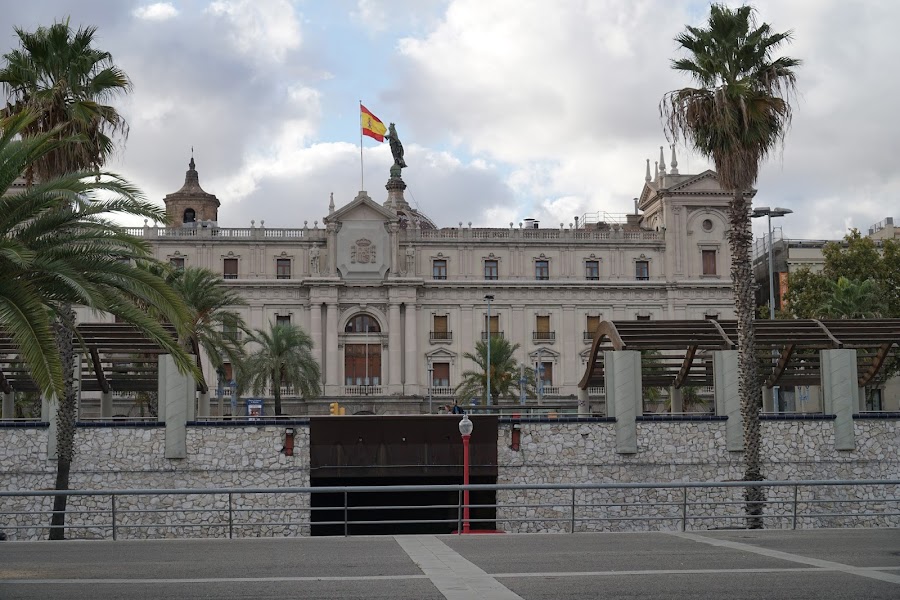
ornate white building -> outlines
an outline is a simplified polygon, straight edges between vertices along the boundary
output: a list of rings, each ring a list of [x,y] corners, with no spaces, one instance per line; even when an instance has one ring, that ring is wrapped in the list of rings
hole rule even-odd
[[[450,396],[463,371],[475,366],[462,356],[491,331],[519,345],[519,360],[534,366],[543,365],[544,397],[574,398],[584,369],[593,327],[602,319],[665,319],[733,318],[726,212],[730,194],[719,187],[714,171],[680,175],[673,151],[669,172],[661,156],[654,177],[649,167],[633,214],[601,219],[600,212],[547,228],[529,219],[495,228],[476,228],[462,222],[439,227],[404,200],[405,183],[395,173],[386,184],[387,194],[373,199],[364,191],[336,210],[333,197],[320,226],[316,215],[297,228],[271,228],[262,223],[246,228],[218,228],[218,199],[202,190],[192,158],[183,188],[164,199],[174,227],[142,227],[130,230],[151,242],[156,258],[182,266],[200,266],[218,272],[247,299],[248,306],[238,307],[249,326],[260,329],[278,321],[295,323],[311,334],[323,373],[325,397],[424,398],[430,391],[436,397]],[[216,390],[216,373],[204,364],[210,388]]]

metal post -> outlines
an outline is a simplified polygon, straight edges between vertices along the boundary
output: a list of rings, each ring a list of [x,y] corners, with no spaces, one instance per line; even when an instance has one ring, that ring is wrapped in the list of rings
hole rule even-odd
[[[463,533],[470,533],[470,491],[466,488],[463,492]],[[463,435],[462,440],[463,444],[464,464],[463,482],[464,486],[469,486],[469,435]]]
[[[796,530],[797,526],[797,519],[798,497],[798,485],[794,485],[794,489],[793,506],[793,510],[792,529]]]
[[[686,531],[687,507],[687,485],[682,488],[683,492],[682,505],[682,531]]]
[[[233,539],[233,494],[228,492],[228,521],[229,539]]]
[[[349,527],[348,523],[349,519],[348,508],[348,493],[346,490],[344,493],[344,533],[345,537],[349,537]]]
[[[769,312],[770,320],[775,320],[774,286],[774,270],[773,231],[771,221],[772,216],[770,212],[767,216],[769,239],[768,257],[769,285]],[[776,385],[772,387],[773,399],[773,412],[779,413],[779,392],[780,386]],[[773,358],[776,354],[775,348],[773,348]]]
[[[571,524],[570,533],[574,533],[575,529],[576,520],[575,515],[576,502],[575,501],[575,495],[576,491],[575,488],[572,488],[571,499]]]
[[[491,383],[491,340],[492,336],[491,327],[491,316],[490,303],[492,296],[486,294],[485,298],[487,301],[487,338],[486,381],[487,391],[486,402],[487,406],[492,406]]]
[[[112,538],[115,542],[117,538],[116,519],[116,495],[112,493],[111,498],[111,507],[112,529]]]
[[[434,383],[433,374],[433,366],[430,361],[428,364],[429,381],[428,382],[428,404],[429,414],[433,414],[432,395],[433,381]]]

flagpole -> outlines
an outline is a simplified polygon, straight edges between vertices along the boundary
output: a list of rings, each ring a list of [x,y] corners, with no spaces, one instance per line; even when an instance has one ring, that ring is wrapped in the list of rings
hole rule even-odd
[[[362,123],[360,121],[360,152],[361,174],[361,185],[360,189],[361,191],[365,190],[364,181],[363,153],[363,134]],[[362,105],[360,99],[359,103],[360,107],[360,114],[362,114]]]

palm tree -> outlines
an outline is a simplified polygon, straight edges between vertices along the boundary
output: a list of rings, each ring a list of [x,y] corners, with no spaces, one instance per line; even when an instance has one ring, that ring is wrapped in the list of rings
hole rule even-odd
[[[181,296],[190,310],[190,317],[185,325],[186,343],[190,353],[195,354],[199,369],[201,349],[205,352],[216,371],[223,368],[226,359],[233,365],[238,364],[244,356],[242,334],[250,331],[240,314],[228,307],[246,305],[244,298],[233,289],[227,286],[219,275],[207,269],[195,267],[189,267],[183,270],[170,268],[167,280]],[[201,393],[208,393],[208,387],[204,378],[200,378],[199,383]]]
[[[311,337],[298,326],[286,324],[274,324],[269,331],[256,330],[249,339],[260,346],[242,361],[238,366],[237,378],[238,384],[238,393],[244,390],[250,390],[257,395],[263,395],[270,387],[273,391],[276,417],[282,415],[281,396],[281,385],[287,385],[304,398],[316,398],[320,393],[320,368],[312,354],[313,342]]]
[[[754,353],[754,288],[749,251],[752,241],[750,222],[750,202],[746,193],[755,184],[762,160],[783,142],[792,116],[791,100],[795,89],[795,68],[802,63],[796,58],[771,56],[779,47],[791,40],[792,32],[775,33],[767,23],[757,25],[752,6],[743,6],[733,9],[714,3],[705,28],[689,26],[674,39],[691,56],[673,61],[672,68],[690,74],[700,87],[675,90],[664,96],[661,107],[667,130],[676,142],[684,138],[695,150],[713,160],[720,184],[734,194],[729,207],[729,242],[732,258],[731,274],[738,326],[739,390],[744,428],[745,481],[763,480],[760,462],[760,423],[761,396]],[[746,493],[749,527],[762,527],[761,515],[764,492],[761,487],[748,487]]]
[[[61,145],[27,168],[28,180],[49,178],[73,170],[99,170],[115,148],[113,136],[117,134],[127,137],[128,127],[126,122],[114,107],[104,104],[108,100],[131,90],[131,84],[126,74],[114,64],[110,53],[92,47],[96,27],[85,27],[73,32],[67,20],[30,32],[15,28],[21,47],[4,55],[5,65],[0,71],[0,82],[10,98],[6,114],[15,114],[29,108],[40,116],[22,132],[26,136],[55,131],[60,138],[79,136],[82,143]]]
[[[859,282],[842,276],[836,281],[828,281],[828,295],[817,309],[819,318],[840,319],[853,319],[876,318],[881,316],[884,309],[880,287],[874,280],[869,279]]]
[[[490,345],[490,372],[491,397],[496,400],[518,398],[519,392],[520,366],[514,355],[519,348],[519,344],[511,344],[507,339],[493,335]],[[466,352],[463,356],[475,363],[478,369],[467,370],[462,373],[462,382],[455,388],[456,397],[465,402],[479,395],[486,405],[487,390],[486,377],[488,349],[486,341],[477,341],[474,353]],[[526,393],[534,396],[536,387],[534,370],[525,366],[524,371],[526,382]]]
[[[74,454],[75,413],[76,401],[73,386],[75,344],[73,304],[110,313],[133,325],[175,357],[180,369],[196,373],[189,356],[154,316],[142,309],[150,304],[179,330],[187,315],[187,307],[164,279],[135,264],[150,259],[149,247],[141,240],[129,235],[107,218],[115,213],[156,218],[162,217],[162,210],[144,201],[137,189],[115,175],[99,172],[77,172],[61,177],[41,181],[15,196],[5,195],[14,180],[36,159],[67,141],[54,139],[54,132],[15,139],[35,115],[25,112],[0,121],[0,273],[0,326],[9,331],[42,394],[58,398],[58,454],[56,490],[68,489],[69,471]],[[50,539],[62,539],[66,496],[56,496]]]

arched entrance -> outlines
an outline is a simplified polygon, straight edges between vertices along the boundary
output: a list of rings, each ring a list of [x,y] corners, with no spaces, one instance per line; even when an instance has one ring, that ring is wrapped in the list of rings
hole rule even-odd
[[[376,319],[367,313],[360,313],[349,320],[345,327],[344,362],[344,377],[346,386],[359,386],[365,389],[382,385],[381,369],[382,363],[381,327]]]

